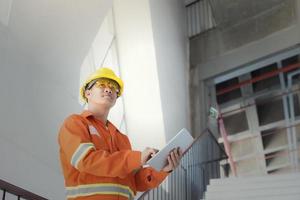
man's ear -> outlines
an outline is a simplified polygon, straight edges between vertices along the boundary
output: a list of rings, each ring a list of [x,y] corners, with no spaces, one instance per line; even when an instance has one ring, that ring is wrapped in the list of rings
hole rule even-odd
[[[91,95],[91,90],[86,90],[85,93],[85,97],[88,99]]]

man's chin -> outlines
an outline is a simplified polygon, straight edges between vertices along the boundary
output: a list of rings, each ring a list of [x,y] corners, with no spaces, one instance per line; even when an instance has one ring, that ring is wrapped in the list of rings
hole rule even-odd
[[[106,107],[110,108],[114,106],[114,103],[112,99],[105,98],[104,97],[102,101],[97,104],[99,104]]]

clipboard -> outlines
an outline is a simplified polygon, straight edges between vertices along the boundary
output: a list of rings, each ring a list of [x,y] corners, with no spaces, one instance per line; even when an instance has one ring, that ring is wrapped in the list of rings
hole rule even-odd
[[[148,160],[146,164],[154,168],[155,170],[160,171],[167,163],[167,157],[169,154],[169,152],[175,148],[180,147],[183,153],[187,150],[188,150],[192,143],[193,143],[194,139],[188,131],[184,128],[178,132],[178,134],[173,137],[166,145],[166,146],[157,153],[150,159]]]

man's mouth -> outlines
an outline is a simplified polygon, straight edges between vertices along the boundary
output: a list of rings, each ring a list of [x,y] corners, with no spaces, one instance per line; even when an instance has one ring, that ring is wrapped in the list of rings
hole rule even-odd
[[[110,95],[103,95],[103,97],[107,97],[111,99],[112,99],[112,96]]]

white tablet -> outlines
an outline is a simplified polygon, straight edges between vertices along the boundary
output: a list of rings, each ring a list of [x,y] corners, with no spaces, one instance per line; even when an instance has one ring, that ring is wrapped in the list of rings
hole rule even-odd
[[[152,167],[158,171],[160,171],[167,163],[167,157],[169,154],[169,152],[175,148],[180,147],[183,153],[184,152],[187,150],[194,140],[194,139],[186,129],[182,129],[179,133],[170,140],[164,148],[157,153],[149,160],[148,160],[146,164]]]

